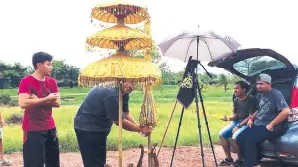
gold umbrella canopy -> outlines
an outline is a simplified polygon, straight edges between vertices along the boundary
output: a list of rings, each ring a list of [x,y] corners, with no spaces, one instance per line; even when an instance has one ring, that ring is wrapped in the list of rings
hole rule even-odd
[[[161,83],[161,71],[157,65],[144,60],[145,59],[133,57],[119,51],[118,53],[103,59],[95,62],[88,65],[80,72],[79,79],[79,85],[85,87],[90,87],[95,86],[106,87],[105,83],[112,83],[114,84],[128,82],[139,84],[142,84],[155,86]]]
[[[126,50],[131,50],[148,48],[152,46],[153,44],[152,38],[146,34],[139,30],[128,27],[122,24],[118,24],[118,25],[102,30],[91,36],[86,39],[87,44],[101,48],[118,49],[122,47]]]
[[[147,8],[145,8],[140,5],[124,0],[116,0],[113,2],[101,4],[93,8],[91,13],[92,17],[96,19],[104,22],[111,23],[123,22],[126,24],[135,24],[139,23],[143,21],[149,16]]]

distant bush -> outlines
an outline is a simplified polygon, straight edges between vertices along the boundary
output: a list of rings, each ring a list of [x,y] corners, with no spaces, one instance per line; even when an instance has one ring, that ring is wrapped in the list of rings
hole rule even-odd
[[[9,96],[11,95],[4,94],[0,95],[0,105],[13,106],[18,106],[18,101],[14,99],[13,99]]]
[[[7,124],[21,124],[22,123],[23,115],[24,114],[18,113],[14,113],[8,117],[5,121]]]
[[[1,95],[0,96],[0,105],[8,105],[12,100],[10,96],[5,94]]]

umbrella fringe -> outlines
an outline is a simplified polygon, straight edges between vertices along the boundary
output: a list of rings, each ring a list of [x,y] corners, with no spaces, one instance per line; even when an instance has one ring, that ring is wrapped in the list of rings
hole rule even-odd
[[[157,125],[158,121],[157,109],[155,103],[153,96],[152,90],[152,86],[144,86],[143,90],[144,92],[144,100],[142,105],[141,110],[139,121],[141,126],[144,127],[146,126],[154,128]]]

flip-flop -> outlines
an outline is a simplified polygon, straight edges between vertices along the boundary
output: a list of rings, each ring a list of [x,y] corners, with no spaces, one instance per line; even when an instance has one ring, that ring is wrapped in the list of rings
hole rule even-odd
[[[3,166],[10,166],[11,165],[11,161],[10,161],[6,159],[2,159],[4,160],[0,161],[0,165]]]
[[[220,161],[221,162],[217,165],[220,166],[228,166],[233,164],[234,162],[232,158],[225,158],[224,160]]]

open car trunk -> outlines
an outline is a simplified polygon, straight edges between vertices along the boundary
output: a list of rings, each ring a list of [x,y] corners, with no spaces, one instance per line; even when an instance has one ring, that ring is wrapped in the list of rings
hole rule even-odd
[[[264,73],[268,74],[272,77],[272,81],[275,82],[286,80],[293,80],[297,74],[296,66],[291,63],[288,59],[276,52],[270,49],[251,48],[253,49],[248,49],[238,50],[236,54],[233,53],[226,55],[221,56],[222,58],[213,62],[210,62],[208,65],[212,67],[223,68],[228,71],[244,79],[254,85],[256,79],[259,74]]]
[[[274,51],[269,49],[263,49],[256,48],[252,49],[246,49],[237,51],[237,53],[223,56],[223,58],[207,64],[212,67],[222,68],[244,79],[250,83],[251,87],[248,94],[255,96],[258,92],[255,85],[256,79],[260,73],[264,73],[269,74],[272,78],[272,87],[280,91],[284,96],[286,101],[290,105],[292,94],[293,87],[297,73],[297,67],[288,60],[285,57]],[[288,123],[289,127],[286,133],[274,140],[270,141],[266,141],[261,144],[261,153],[263,157],[272,158],[281,158],[283,162],[287,162],[295,164],[298,164],[297,140],[298,126],[298,122]],[[277,155],[281,153],[285,153],[285,156]]]

